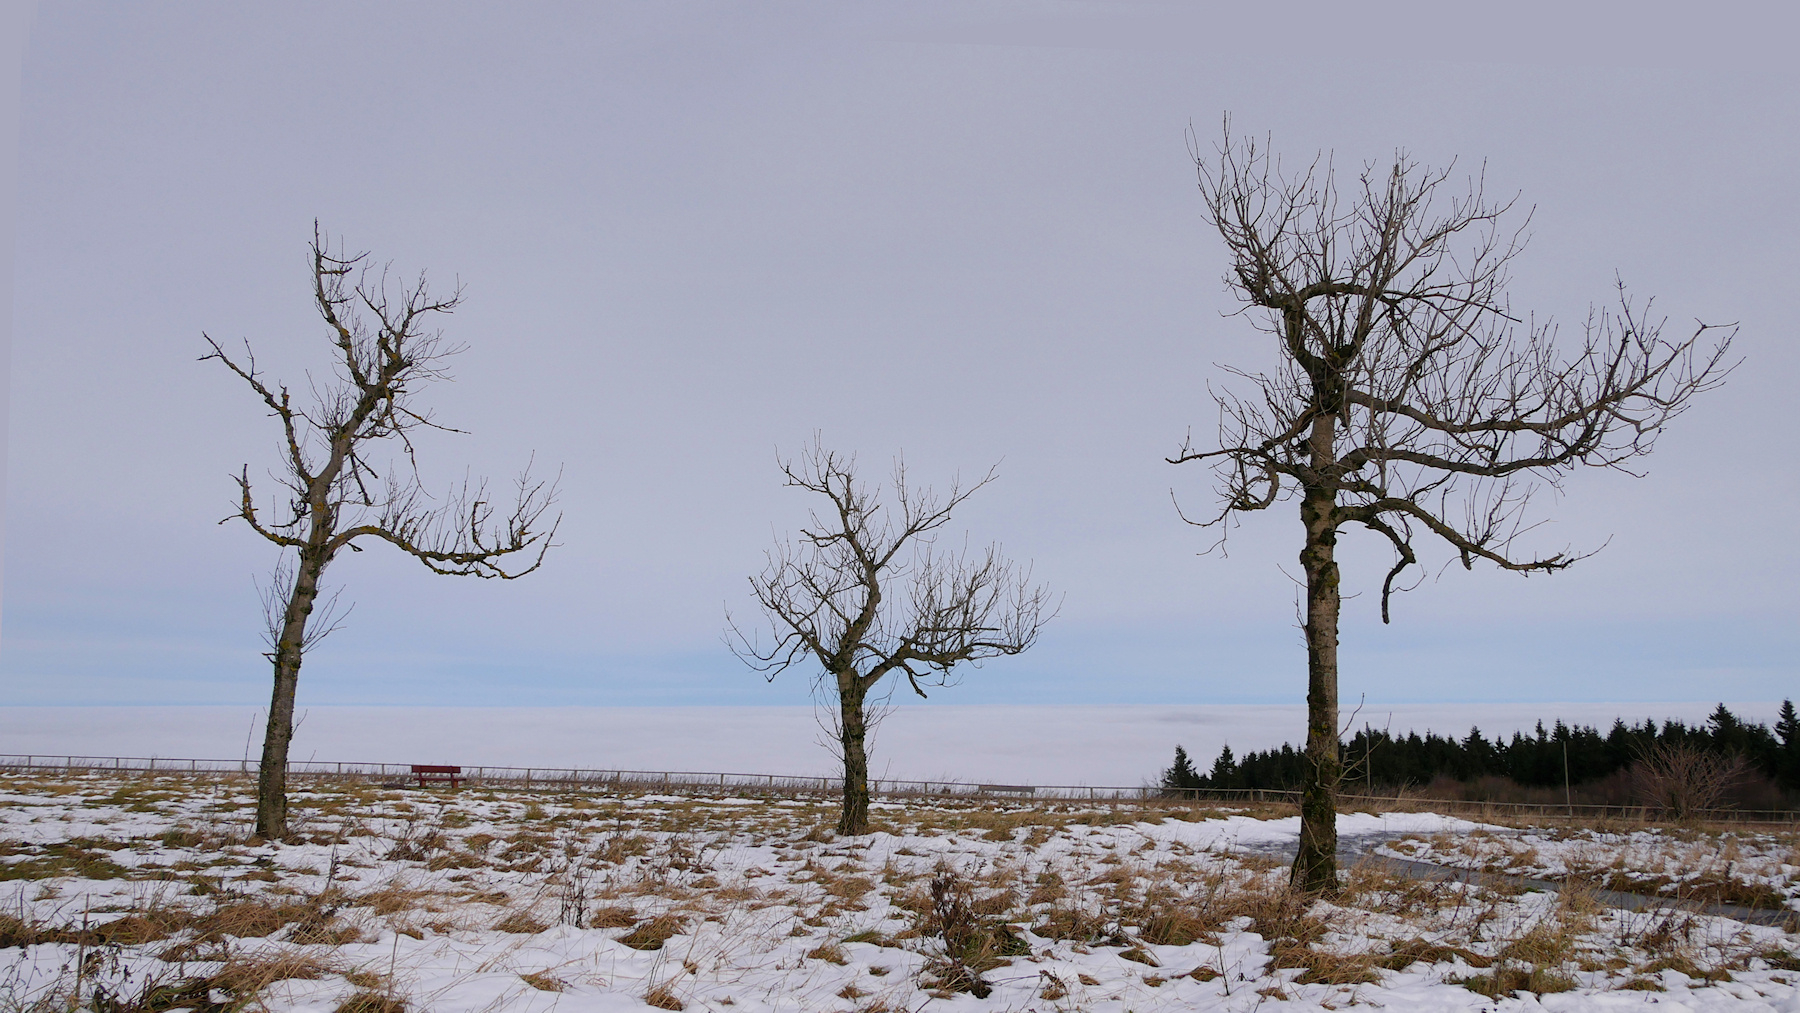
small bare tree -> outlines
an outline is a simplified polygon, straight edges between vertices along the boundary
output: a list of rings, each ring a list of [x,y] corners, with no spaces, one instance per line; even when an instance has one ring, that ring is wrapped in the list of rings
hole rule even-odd
[[[782,540],[768,555],[767,567],[749,582],[776,640],[767,649],[730,619],[729,643],[740,658],[770,679],[796,665],[814,661],[821,667],[815,685],[822,700],[831,704],[844,769],[840,834],[867,833],[869,796],[867,742],[872,691],[889,675],[903,678],[923,698],[926,686],[947,686],[957,665],[1026,651],[1053,614],[1047,590],[1001,555],[997,544],[980,551],[941,549],[935,541],[954,509],[995,478],[994,470],[966,489],[953,482],[945,498],[908,484],[903,462],[895,461],[891,504],[882,503],[882,490],[857,480],[854,460],[824,449],[817,440],[797,460],[781,463],[786,485],[824,496],[830,508],[816,511],[798,540]]]
[[[1663,742],[1650,747],[1630,768],[1630,780],[1633,793],[1642,804],[1657,809],[1680,821],[1686,821],[1723,806],[1748,777],[1752,767],[1741,754],[1733,752],[1715,752],[1687,742]]]
[[[1691,398],[1723,380],[1730,334],[1704,349],[1705,324],[1685,337],[1664,338],[1663,325],[1619,290],[1620,310],[1589,313],[1581,342],[1559,349],[1553,327],[1520,320],[1506,300],[1509,264],[1522,251],[1524,222],[1506,226],[1514,201],[1489,201],[1478,176],[1463,190],[1451,186],[1451,170],[1427,168],[1401,153],[1388,165],[1368,164],[1346,193],[1323,156],[1291,174],[1255,142],[1234,141],[1228,127],[1215,159],[1194,151],[1204,203],[1231,256],[1227,282],[1261,331],[1273,337],[1279,364],[1271,374],[1229,370],[1252,389],[1248,396],[1214,392],[1221,420],[1216,450],[1185,444],[1170,463],[1209,462],[1219,481],[1224,508],[1192,524],[1223,525],[1233,516],[1297,499],[1305,537],[1299,560],[1305,576],[1304,632],[1308,651],[1308,721],[1301,838],[1292,880],[1311,892],[1337,889],[1335,794],[1343,769],[1339,753],[1338,676],[1339,574],[1334,554],[1340,528],[1357,524],[1387,539],[1397,556],[1382,585],[1383,622],[1398,578],[1417,563],[1416,538],[1440,541],[1468,568],[1477,558],[1519,573],[1562,570],[1580,557],[1568,553],[1516,554],[1535,477],[1553,486],[1577,464],[1628,470]]]
[[[505,514],[498,512],[483,483],[465,482],[436,504],[420,484],[411,434],[423,427],[444,430],[415,399],[429,382],[447,378],[446,360],[459,351],[430,326],[435,317],[452,312],[460,302],[460,291],[444,299],[431,294],[422,275],[414,283],[391,287],[387,270],[372,271],[365,254],[330,253],[316,226],[311,251],[314,300],[333,346],[333,377],[329,383],[309,383],[310,399],[297,405],[286,386],[265,381],[248,346],[239,360],[206,335],[211,352],[201,360],[218,360],[252,389],[282,426],[281,465],[276,480],[285,490],[285,503],[267,515],[258,508],[246,465],[237,477],[238,509],[221,523],[239,519],[294,558],[278,565],[263,597],[269,616],[274,685],[259,773],[257,834],[272,840],[288,836],[286,777],[298,675],[305,653],[336,626],[329,603],[311,629],[322,574],[339,553],[362,539],[384,540],[439,574],[511,579],[537,569],[551,543],[559,518],[541,524],[555,497],[555,484],[532,480],[527,469]],[[506,565],[516,555],[522,565]]]

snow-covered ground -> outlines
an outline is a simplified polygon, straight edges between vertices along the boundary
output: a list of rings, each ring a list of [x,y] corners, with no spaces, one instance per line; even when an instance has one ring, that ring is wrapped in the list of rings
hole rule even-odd
[[[1700,831],[1695,829],[1656,827],[1611,830],[1567,827],[1503,833],[1481,831],[1416,835],[1378,847],[1380,853],[1444,865],[1559,880],[1571,877],[1609,888],[1766,908],[1800,908],[1800,832],[1785,830]]]
[[[292,758],[343,761],[662,770],[696,770],[806,775],[830,775],[835,764],[811,707],[308,707],[304,692]],[[1304,707],[1296,705],[956,706],[902,701],[875,733],[872,770],[879,777],[1016,783],[1132,786],[1155,779],[1181,744],[1204,769],[1227,743],[1237,754],[1304,741]],[[253,759],[261,742],[263,712],[255,707],[0,707],[0,753]],[[1491,737],[1559,719],[1606,728],[1614,718],[1701,721],[1717,704],[1695,703],[1366,704],[1357,711],[1357,725],[1466,735],[1472,724]],[[1730,702],[1733,711],[1747,720],[1772,722],[1778,704]]]
[[[0,1011],[95,993],[221,1009],[374,1011],[615,1010],[830,1011],[1009,1010],[1330,1009],[1358,1003],[1391,1010],[1636,1008],[1800,1011],[1800,962],[1792,935],[1717,918],[1603,910],[1582,897],[1403,880],[1369,867],[1352,871],[1337,902],[1305,904],[1283,890],[1284,871],[1264,853],[1291,846],[1298,821],[1265,813],[1014,804],[877,803],[875,834],[834,840],[831,801],[315,786],[295,794],[297,842],[275,846],[251,839],[251,786],[242,780],[0,777]],[[1485,828],[1435,814],[1345,815],[1344,834],[1470,840]]]

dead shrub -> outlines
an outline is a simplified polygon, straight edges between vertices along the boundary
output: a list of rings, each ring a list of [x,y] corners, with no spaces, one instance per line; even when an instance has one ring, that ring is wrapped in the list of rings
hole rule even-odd
[[[1743,755],[1718,753],[1685,743],[1660,743],[1647,751],[1630,769],[1633,792],[1641,803],[1654,808],[1677,820],[1688,821],[1722,805],[1751,770]]]
[[[942,868],[930,883],[931,907],[919,928],[922,934],[935,935],[942,941],[943,954],[928,964],[927,971],[933,978],[932,987],[945,992],[970,992],[978,998],[986,998],[992,990],[982,977],[984,971],[1003,965],[1005,957],[1029,954],[1029,946],[1005,924],[984,915],[977,910],[970,883],[952,870]]]
[[[671,1011],[681,1011],[685,1009],[685,1003],[676,996],[672,990],[670,982],[654,984],[644,995],[644,1000],[649,1006]]]
[[[845,951],[835,943],[825,943],[805,953],[806,958],[820,960],[841,966],[848,964],[849,958]]]
[[[546,971],[521,974],[520,978],[528,985],[536,990],[559,993],[565,990],[567,984]]]

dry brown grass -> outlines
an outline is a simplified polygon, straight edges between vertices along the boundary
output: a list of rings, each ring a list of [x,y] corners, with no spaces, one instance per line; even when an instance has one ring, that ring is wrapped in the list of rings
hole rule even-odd
[[[1400,971],[1420,962],[1429,964],[1448,963],[1459,959],[1473,968],[1484,969],[1492,966],[1493,960],[1465,948],[1431,942],[1415,937],[1390,944],[1390,951],[1376,959],[1376,965],[1388,970]]]
[[[513,912],[493,924],[492,928],[501,932],[525,935],[535,934],[545,931],[549,926],[545,923],[534,918],[530,914],[523,912]]]
[[[35,1011],[94,1009],[112,1013],[154,1013],[182,1009],[220,1011],[254,1008],[262,991],[283,980],[315,980],[343,972],[329,961],[298,953],[276,953],[249,957],[221,955],[221,967],[211,975],[164,978],[153,974],[140,978],[129,992],[124,986],[133,984],[130,977],[113,989],[93,983],[81,990],[78,975],[73,981],[59,981],[25,1008]],[[386,1011],[404,1010],[402,1004],[380,1008]],[[219,992],[228,996],[222,1003],[214,999]]]
[[[685,1009],[685,1003],[672,991],[672,982],[662,982],[654,985],[647,990],[643,998],[646,1004],[660,1009],[679,1012]]]
[[[1502,964],[1483,974],[1463,976],[1451,976],[1445,979],[1448,983],[1460,985],[1469,990],[1496,1000],[1513,996],[1517,992],[1523,991],[1540,995],[1574,990],[1579,984],[1576,979],[1561,971],[1535,966],[1528,967],[1511,964]]]
[[[664,914],[639,924],[630,932],[618,938],[618,942],[634,949],[649,951],[661,949],[669,939],[686,931],[686,923],[680,918],[670,914]]]
[[[386,916],[414,910],[423,904],[425,900],[433,895],[431,891],[406,887],[396,881],[384,886],[349,898],[346,903],[353,906],[367,906],[374,914]]]
[[[317,898],[276,901],[258,898],[226,899],[210,911],[198,912],[154,900],[109,921],[86,921],[85,925],[55,926],[28,923],[14,916],[0,914],[0,946],[22,946],[51,943],[91,946],[140,946],[185,934],[189,937],[170,951],[172,959],[194,959],[183,955],[201,946],[229,938],[264,938],[288,928],[291,942],[338,944],[360,940],[360,930],[336,922],[334,909],[322,905]]]
[[[334,1013],[405,1013],[406,1006],[403,1001],[391,995],[372,992],[357,992],[336,1007]]]
[[[524,974],[520,975],[521,980],[534,989],[541,991],[559,993],[566,989],[566,983],[545,971]]]
[[[637,912],[629,906],[611,905],[595,909],[586,919],[586,926],[590,928],[619,928],[634,925],[639,919]]]

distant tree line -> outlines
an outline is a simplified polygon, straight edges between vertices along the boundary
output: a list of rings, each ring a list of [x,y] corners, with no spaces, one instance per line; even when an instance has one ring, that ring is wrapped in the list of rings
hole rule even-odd
[[[1446,787],[1445,781],[1459,782],[1466,797],[1479,785],[1490,795],[1506,794],[1506,789],[1562,789],[1566,782],[1590,800],[1625,801],[1632,769],[1660,750],[1681,749],[1740,759],[1744,770],[1738,800],[1771,801],[1770,793],[1800,793],[1800,719],[1792,702],[1784,700],[1773,728],[1741,719],[1721,703],[1705,722],[1691,726],[1677,720],[1629,725],[1620,717],[1607,732],[1558,720],[1547,730],[1540,720],[1532,733],[1487,739],[1477,727],[1460,739],[1428,732],[1399,735],[1366,727],[1344,744],[1345,788]],[[1303,783],[1307,754],[1285,743],[1278,749],[1253,751],[1238,759],[1227,744],[1206,773],[1196,769],[1183,748],[1177,747],[1175,761],[1160,779],[1164,789],[1294,789]]]

